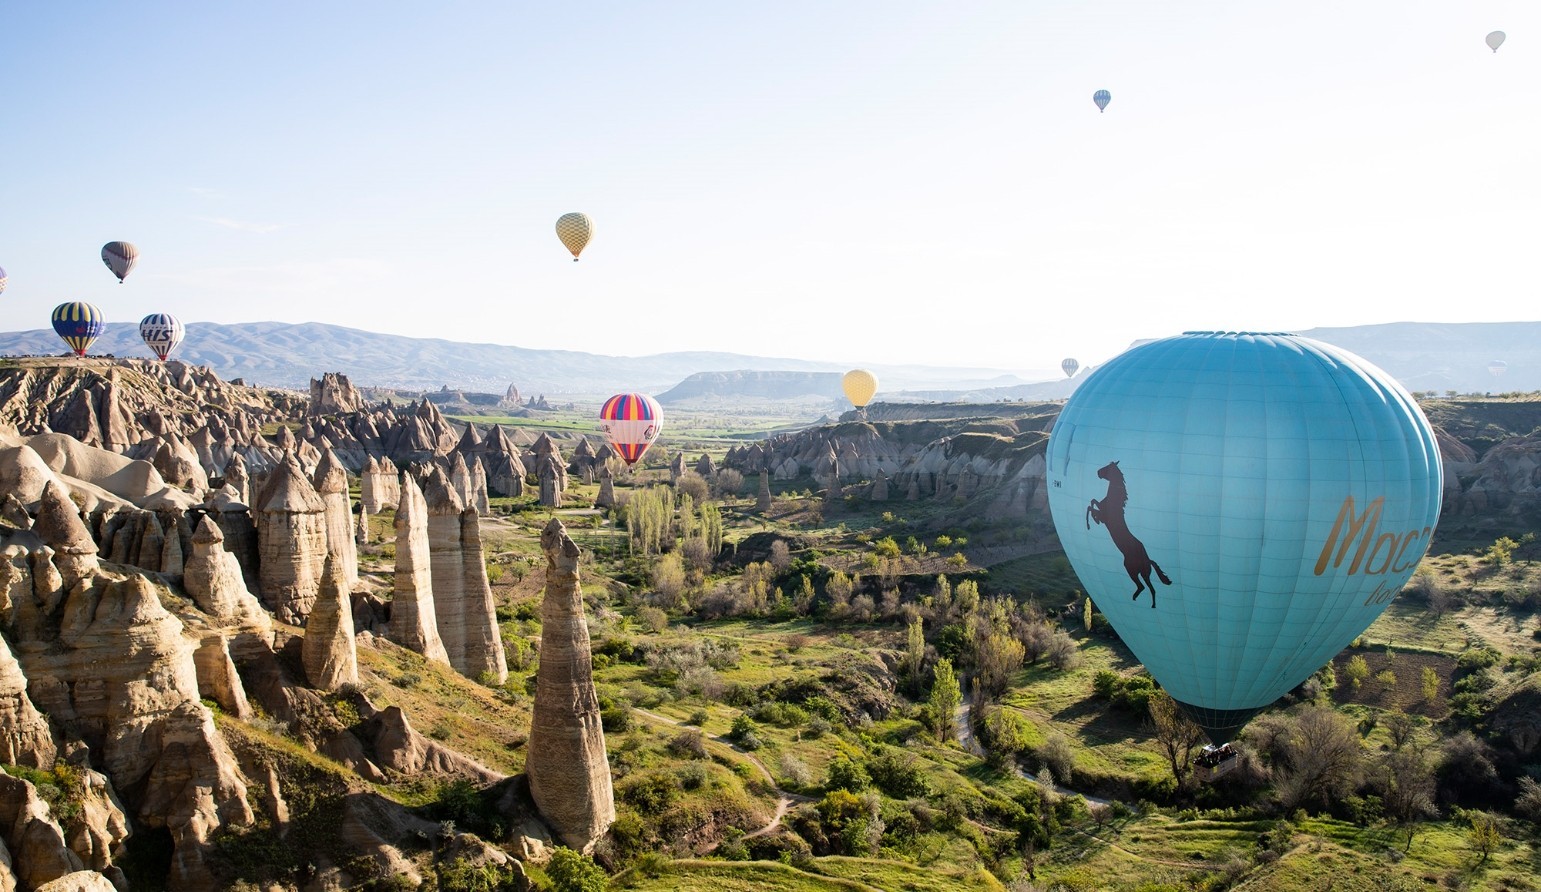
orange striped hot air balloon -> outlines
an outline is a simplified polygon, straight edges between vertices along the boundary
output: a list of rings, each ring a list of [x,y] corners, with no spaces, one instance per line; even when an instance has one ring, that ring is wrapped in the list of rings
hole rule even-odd
[[[662,412],[658,403],[649,395],[638,393],[615,394],[605,402],[599,414],[600,426],[612,445],[630,467],[638,462],[656,439],[662,428]]]

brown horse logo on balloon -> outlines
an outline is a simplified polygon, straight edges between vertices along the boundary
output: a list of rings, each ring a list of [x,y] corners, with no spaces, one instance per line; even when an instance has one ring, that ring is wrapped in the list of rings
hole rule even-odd
[[[1152,608],[1156,608],[1156,591],[1151,579],[1152,569],[1163,584],[1171,585],[1172,581],[1149,555],[1143,543],[1131,533],[1123,516],[1128,497],[1125,478],[1116,460],[1097,470],[1097,477],[1108,481],[1108,490],[1103,500],[1092,499],[1087,509],[1087,530],[1093,521],[1107,527],[1112,540],[1123,556],[1124,568],[1136,586],[1132,599],[1137,600],[1142,591],[1150,590]]]

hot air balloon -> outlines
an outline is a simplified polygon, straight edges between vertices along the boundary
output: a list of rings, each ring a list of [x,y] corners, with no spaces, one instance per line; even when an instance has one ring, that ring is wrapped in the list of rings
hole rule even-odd
[[[1507,370],[1507,363],[1502,360],[1492,360],[1487,368],[1494,377],[1502,376]]]
[[[1067,358],[1062,361],[1061,366],[1062,370],[1067,377],[1074,377],[1079,368],[1079,364],[1077,360],[1073,358]]]
[[[1505,32],[1501,31],[1493,31],[1486,35],[1485,42],[1495,54],[1504,42],[1506,38]]]
[[[599,415],[601,429],[629,467],[639,461],[661,432],[663,419],[661,407],[651,396],[639,393],[622,393],[610,397],[601,408]]]
[[[878,386],[878,379],[872,372],[862,369],[854,369],[844,374],[842,381],[843,390],[846,396],[858,410],[866,407],[875,394]]]
[[[1138,346],[1103,365],[1077,389],[1053,426],[1046,457],[1050,508],[1057,533],[1081,581],[1126,644],[1181,707],[1217,743],[1230,739],[1250,718],[1326,664],[1376,618],[1410,577],[1430,542],[1441,504],[1441,459],[1432,430],[1413,398],[1385,372],[1339,348],[1291,334],[1192,332]]]
[[[1111,93],[1107,90],[1103,89],[1095,92],[1093,96],[1093,100],[1100,112],[1104,112],[1111,100]]]
[[[141,321],[139,329],[141,337],[161,361],[165,361],[170,353],[182,342],[185,332],[183,324],[174,315],[163,313],[149,314]]]
[[[103,331],[104,321],[101,311],[92,304],[79,301],[74,301],[57,306],[52,315],[52,325],[59,337],[79,356],[85,356],[87,350]]]
[[[592,237],[593,231],[592,221],[586,214],[575,212],[562,215],[556,222],[556,231],[562,243],[572,254],[575,263],[578,259],[580,254]]]
[[[121,284],[137,262],[138,250],[134,245],[123,241],[112,241],[103,246],[101,254],[102,260],[119,280]]]
[[[4,292],[8,283],[7,275],[4,269],[0,267],[0,293]]]

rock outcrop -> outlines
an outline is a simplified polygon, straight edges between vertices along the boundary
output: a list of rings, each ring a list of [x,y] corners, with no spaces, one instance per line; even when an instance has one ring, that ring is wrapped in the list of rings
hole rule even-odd
[[[364,405],[362,396],[346,375],[327,371],[320,380],[312,378],[310,382],[310,401],[307,413],[312,416],[319,416],[352,413],[362,410]]]
[[[463,674],[467,674],[466,646],[467,630],[464,619],[468,611],[464,585],[464,556],[462,551],[460,516],[465,507],[441,471],[435,470],[425,483],[423,495],[427,510],[427,527],[434,608],[439,635],[451,666]]]
[[[547,559],[546,587],[542,610],[541,654],[526,765],[530,791],[538,810],[564,845],[588,853],[615,819],[613,791],[592,675],[592,658],[578,575],[579,550],[559,521],[553,518],[541,534],[541,545]]]
[[[280,622],[302,625],[316,598],[327,553],[325,505],[291,454],[274,470],[258,495],[259,584],[262,598],[270,605]]]
[[[52,766],[57,752],[47,719],[41,715],[27,695],[27,680],[6,641],[0,636],[0,764],[10,764],[42,769]]]
[[[329,557],[326,562],[318,595],[306,620],[302,656],[305,673],[311,687],[326,691],[336,691],[346,684],[356,684],[358,679],[351,603],[345,590],[346,577],[334,558]]]
[[[323,503],[326,532],[327,554],[334,562],[341,575],[345,594],[352,592],[358,581],[358,557],[353,525],[352,505],[349,493],[347,472],[333,450],[327,449],[323,454],[314,474],[314,486]]]
[[[429,659],[446,664],[450,662],[439,634],[432,578],[427,508],[417,484],[409,475],[402,475],[400,486],[401,496],[395,515],[396,544],[394,590],[387,636],[392,641]]]
[[[462,588],[463,608],[461,623],[464,630],[462,667],[455,667],[469,677],[499,686],[508,679],[505,655],[486,568],[485,555],[480,534],[480,520],[475,508],[468,508],[460,514],[460,549],[462,557]]]

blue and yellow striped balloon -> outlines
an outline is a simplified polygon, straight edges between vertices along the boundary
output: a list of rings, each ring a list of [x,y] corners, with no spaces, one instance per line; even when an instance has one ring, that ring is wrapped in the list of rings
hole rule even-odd
[[[79,356],[85,356],[88,349],[104,330],[104,318],[100,310],[94,305],[79,300],[62,304],[55,308],[52,315],[52,325],[59,337]]]
[[[0,293],[4,292],[8,283],[7,272],[0,266]]]
[[[1232,737],[1250,718],[1317,671],[1375,620],[1410,577],[1430,542],[1441,504],[1441,464],[1433,432],[1413,398],[1386,373],[1343,349],[1287,334],[1193,332],[1136,347],[1090,373],[1067,403],[1052,429],[1047,458],[1049,504],[1058,536],[1081,581],[1120,636],[1159,683],[1217,743]]]

